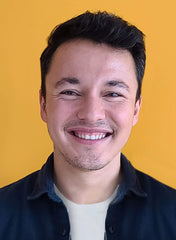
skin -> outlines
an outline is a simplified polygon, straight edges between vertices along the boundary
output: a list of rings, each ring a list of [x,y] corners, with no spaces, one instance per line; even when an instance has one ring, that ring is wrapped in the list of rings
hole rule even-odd
[[[130,53],[126,50],[118,50],[110,47],[104,44],[97,44],[87,40],[73,40],[60,45],[54,54],[49,71],[46,77],[46,101],[40,92],[41,117],[47,124],[48,130],[54,146],[54,167],[55,183],[61,192],[69,199],[74,202],[83,204],[99,202],[108,198],[113,192],[120,180],[120,154],[130,135],[133,126],[137,123],[141,102],[141,98],[136,101],[137,81],[134,61]]]

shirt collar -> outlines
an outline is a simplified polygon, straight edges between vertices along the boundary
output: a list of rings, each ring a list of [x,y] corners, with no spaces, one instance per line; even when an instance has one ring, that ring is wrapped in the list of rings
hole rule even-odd
[[[122,176],[120,184],[116,198],[114,199],[113,203],[121,201],[126,195],[130,195],[133,194],[139,197],[147,197],[147,193],[143,190],[139,177],[137,175],[136,171],[137,171],[131,164],[123,154],[121,154],[121,176]]]
[[[34,184],[34,186],[31,193],[28,196],[28,200],[34,200],[38,198],[44,194],[46,194],[53,200],[59,202],[57,201],[61,201],[61,200],[56,194],[54,190],[54,179],[53,175],[54,163],[53,158],[54,160],[53,153],[48,157],[47,162],[46,162],[38,173],[38,175]]]
[[[114,200],[113,203],[118,202],[123,199],[125,195],[128,195],[132,193],[140,197],[145,197],[147,196],[146,192],[144,192],[141,185],[136,173],[136,170],[126,158],[122,153],[121,156],[121,175],[122,177],[117,196]],[[32,192],[28,195],[28,200],[34,200],[40,197],[41,195],[46,194],[53,200],[58,202],[62,200],[55,194],[54,187],[53,166],[53,152],[48,158],[47,162],[46,162],[38,173]]]

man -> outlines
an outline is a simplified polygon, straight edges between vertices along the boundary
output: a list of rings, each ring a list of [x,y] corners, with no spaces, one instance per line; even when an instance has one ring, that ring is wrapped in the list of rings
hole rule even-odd
[[[42,82],[40,94],[41,117],[47,124],[48,130],[54,146],[54,150],[41,170],[34,173],[15,183],[0,190],[0,239],[7,240],[70,239],[75,240],[126,239],[157,240],[176,239],[176,191],[162,184],[145,174],[136,170],[121,152],[129,137],[132,127],[137,123],[141,102],[141,87],[145,66],[145,54],[144,37],[142,32],[119,17],[103,12],[93,13],[87,12],[56,27],[49,37],[48,45],[41,56],[41,62]]]

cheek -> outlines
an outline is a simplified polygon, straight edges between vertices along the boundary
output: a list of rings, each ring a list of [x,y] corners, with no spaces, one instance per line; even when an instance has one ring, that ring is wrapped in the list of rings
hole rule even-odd
[[[73,116],[75,111],[73,105],[68,102],[66,103],[62,101],[60,101],[53,103],[53,102],[48,104],[46,108],[47,116],[47,122],[49,123],[51,122],[56,124],[61,125],[66,121],[72,116]]]
[[[114,108],[113,107],[113,112],[111,112],[111,117],[114,122],[119,126],[117,127],[125,127],[129,126],[131,129],[131,126],[133,122],[133,115],[134,117],[133,111],[134,113],[133,109],[128,106],[119,106]]]

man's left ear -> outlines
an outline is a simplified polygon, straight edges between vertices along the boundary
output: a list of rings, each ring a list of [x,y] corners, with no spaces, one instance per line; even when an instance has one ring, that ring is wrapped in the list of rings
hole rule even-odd
[[[133,126],[138,122],[139,112],[141,107],[142,101],[142,97],[141,95],[137,101],[136,100],[134,111]]]

